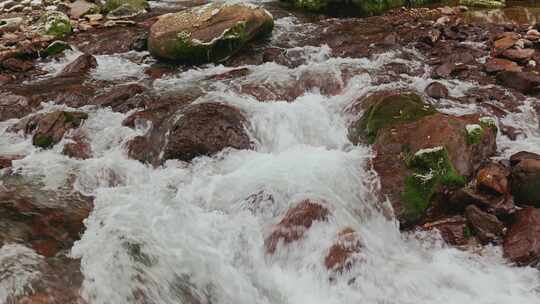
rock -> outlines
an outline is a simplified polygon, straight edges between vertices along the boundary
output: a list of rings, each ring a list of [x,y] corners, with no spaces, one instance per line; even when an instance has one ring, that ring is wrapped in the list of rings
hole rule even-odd
[[[90,143],[88,143],[86,139],[81,136],[76,136],[71,139],[72,141],[65,144],[62,151],[62,154],[66,155],[72,158],[79,159],[88,159],[92,157],[92,149]]]
[[[324,262],[326,269],[339,273],[349,270],[358,259],[358,255],[362,249],[362,244],[358,235],[353,229],[348,227],[342,230],[338,233],[338,239],[334,245],[329,249]]]
[[[302,238],[306,230],[312,226],[314,222],[321,221],[326,221],[330,213],[328,209],[324,207],[319,203],[308,200],[304,200],[293,208],[289,209],[282,220],[273,228],[273,232],[271,234],[265,241],[265,248],[268,253],[273,254],[280,243],[289,244]]]
[[[314,0],[310,1],[294,0],[282,0],[285,2],[289,2],[294,6],[301,9],[314,12],[325,12],[330,13],[341,12],[345,12],[349,15],[363,16],[367,16],[380,14],[387,10],[398,8],[404,6],[413,6],[425,4],[426,2],[422,0],[411,0],[407,1],[403,0],[383,1],[377,0],[354,0],[350,1],[342,0]]]
[[[531,59],[535,52],[535,50],[533,49],[508,49],[502,52],[502,56],[511,60],[516,61],[526,61],[530,59]]]
[[[105,12],[108,12],[111,16],[115,17],[130,16],[137,15],[151,9],[147,0],[107,0],[103,8]]]
[[[61,12],[57,11],[48,11],[42,15],[39,21],[41,30],[44,34],[52,36],[56,38],[62,38],[70,34],[73,30],[70,21],[69,17],[65,14]]]
[[[232,107],[216,103],[204,103],[192,105],[181,111],[182,117],[176,122],[170,130],[166,146],[163,150],[164,155],[164,159],[177,159],[188,161],[198,156],[207,155],[212,155],[228,147],[238,149],[250,149],[250,140],[245,130],[246,121],[240,112]]]
[[[19,30],[24,20],[22,17],[15,17],[13,18],[8,18],[0,19],[0,34],[4,33],[15,32]]]
[[[512,61],[506,59],[498,58],[489,58],[486,63],[485,62],[484,68],[487,73],[497,73],[503,71],[516,72],[520,72],[523,70],[522,69],[519,65]]]
[[[71,49],[72,49],[70,45],[63,41],[57,40],[51,43],[45,50],[42,55],[44,56],[42,57],[53,56],[59,54],[66,50]]]
[[[539,155],[535,153],[524,151],[520,151],[520,152],[513,154],[510,158],[510,162],[511,166],[513,166],[517,165],[520,161],[528,159],[539,160],[540,160],[540,155]]]
[[[34,133],[32,141],[34,146],[45,148],[50,148],[60,141],[69,130],[79,127],[83,120],[87,119],[87,114],[82,112],[73,112],[58,111],[49,113],[42,114],[32,117],[25,125],[25,134]]]
[[[452,15],[456,14],[455,10],[452,8],[448,6],[443,6],[445,7],[441,7],[437,8],[441,14],[446,15]]]
[[[508,178],[510,174],[509,170],[505,167],[499,164],[495,163],[489,163],[481,168],[477,173],[476,180],[476,185],[478,189],[487,193],[504,195],[509,193],[509,187]]]
[[[439,193],[464,186],[465,178],[471,176],[480,162],[493,155],[496,151],[496,131],[492,127],[482,126],[481,118],[477,115],[473,115],[457,117],[438,113],[423,117],[411,122],[388,125],[380,129],[374,145],[376,156],[373,161],[373,166],[381,178],[381,189],[388,197],[394,208],[396,216],[405,227],[421,219],[427,209],[431,205],[431,201],[438,198]],[[470,125],[479,125],[478,134],[472,136],[467,130]]]
[[[414,121],[422,117],[436,113],[435,109],[431,105],[427,103],[418,95],[414,93],[406,93],[378,92],[363,99],[361,104],[366,110],[360,119],[351,125],[349,132],[349,137],[353,143],[358,143],[361,137],[366,137],[370,143],[374,142],[380,129],[388,125],[397,123]]]
[[[532,29],[526,32],[525,38],[529,40],[534,41],[540,40],[540,33],[539,31],[535,29]]]
[[[452,210],[461,212],[465,210],[466,207],[473,204],[490,212],[498,216],[506,216],[513,213],[516,208],[512,199],[511,196],[505,196],[483,193],[472,187],[464,187],[454,192],[447,203]]]
[[[65,77],[72,75],[78,75],[88,73],[92,69],[97,68],[97,61],[94,56],[87,54],[83,54],[62,69],[60,76]]]
[[[192,63],[199,63],[221,61],[228,58],[239,50],[248,42],[256,38],[271,33],[274,23],[270,13],[261,8],[245,4],[221,4],[214,3],[173,14],[162,15],[157,22],[152,25],[148,41],[148,47],[151,54],[156,57],[161,59]]]
[[[506,230],[503,224],[499,221],[497,217],[493,215],[483,211],[475,205],[469,205],[465,211],[465,215],[471,227],[473,227],[475,234],[482,243],[486,244],[500,240],[503,236]]]
[[[501,71],[497,76],[497,81],[502,85],[519,91],[526,94],[531,93],[537,90],[538,86],[540,86],[540,77],[538,74],[531,72],[521,72]]]
[[[451,245],[458,246],[463,246],[468,244],[471,237],[472,237],[472,233],[470,229],[467,224],[467,220],[461,216],[455,216],[448,218],[442,219],[434,222],[423,224],[421,228],[428,230],[437,229],[445,242]]]
[[[93,3],[88,2],[84,0],[76,0],[76,1],[70,4],[69,5],[70,9],[69,13],[70,17],[74,19],[78,19],[88,14],[96,14],[100,12],[100,10],[99,6]]]
[[[0,170],[3,169],[12,167],[12,163],[14,160],[18,160],[24,158],[24,156],[18,155],[0,155]]]
[[[523,153],[517,156],[510,160],[515,164],[512,166],[511,181],[511,191],[517,204],[532,205],[540,208],[540,160],[538,155],[532,155],[529,157]],[[519,161],[515,160],[519,157]]]
[[[500,0],[502,1],[496,0],[461,0],[458,2],[462,5],[473,7],[488,8],[502,8],[506,6],[505,0]]]
[[[529,265],[536,266],[540,261],[540,210],[529,207],[515,213],[515,221],[510,227],[504,239],[503,248],[505,257],[518,265],[523,266]]]
[[[428,96],[436,99],[447,98],[449,94],[449,92],[447,88],[442,84],[438,82],[432,82],[426,87],[425,92]]]
[[[31,113],[32,109],[29,101],[26,97],[9,93],[0,93],[0,121],[4,121],[10,119],[16,118],[20,118],[30,113]]]
[[[142,99],[137,100],[133,98],[137,95],[142,93],[146,90],[143,86],[136,84],[128,84],[114,87],[108,92],[97,96],[90,102],[93,104],[98,105],[102,107],[111,107],[114,111],[123,112],[127,112],[132,109],[144,106],[144,100]]]
[[[433,75],[436,78],[449,78],[456,68],[456,64],[452,62],[446,62],[435,68]]]
[[[504,36],[504,37],[495,41],[494,42],[494,48],[496,52],[503,52],[503,51],[511,48],[516,44],[519,39],[519,37],[513,36],[507,35],[509,36]]]
[[[26,61],[12,57],[7,59],[2,62],[2,67],[6,69],[10,70],[14,72],[26,72],[30,70],[34,67],[34,64],[30,61]]]

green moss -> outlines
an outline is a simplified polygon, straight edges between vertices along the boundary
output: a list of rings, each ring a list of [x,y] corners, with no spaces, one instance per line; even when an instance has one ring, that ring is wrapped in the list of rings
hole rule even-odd
[[[463,227],[463,234],[465,238],[466,239],[470,239],[473,235],[473,234],[469,226],[468,225],[465,225],[464,229]]]
[[[47,35],[53,36],[57,38],[62,38],[70,34],[73,30],[68,16],[63,13],[56,11],[51,11],[46,13],[41,17],[40,21],[42,24],[42,31]]]
[[[506,4],[504,0],[500,1],[496,0],[461,0],[458,2],[462,5],[474,7],[487,8],[502,8],[506,6]]]
[[[465,185],[465,179],[457,173],[450,160],[446,148],[442,147],[437,148],[421,150],[414,154],[410,154],[406,156],[405,162],[408,168],[412,170],[413,174],[405,178],[404,192],[402,194],[402,199],[404,203],[404,218],[409,221],[414,221],[419,220],[429,206],[433,196],[442,185],[453,188]]]
[[[50,136],[49,136],[42,134],[36,134],[35,136],[34,134],[33,142],[34,146],[40,147],[45,149],[49,148],[53,146],[53,138]]]
[[[149,9],[149,5],[147,0],[107,0],[103,8],[104,12],[110,12],[120,7],[120,6],[127,5],[134,9],[139,10],[145,10]]]
[[[495,135],[498,131],[498,127],[497,129],[496,123],[494,119],[490,117],[483,117],[479,119],[479,124],[485,129],[492,129],[495,133]]]
[[[468,125],[466,126],[467,136],[467,143],[470,145],[477,144],[481,142],[484,135],[484,129],[481,125],[477,124],[472,124],[474,125]]]
[[[424,102],[422,98],[416,94],[410,93],[409,94],[393,95],[381,98],[372,105],[368,109],[357,124],[356,129],[356,133],[363,135],[368,139],[370,143],[374,143],[379,130],[385,126],[400,123],[415,121],[425,116],[435,114],[436,110],[430,105]]]

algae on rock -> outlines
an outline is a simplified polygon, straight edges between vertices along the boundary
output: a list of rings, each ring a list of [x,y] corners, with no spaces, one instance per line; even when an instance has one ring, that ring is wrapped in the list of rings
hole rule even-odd
[[[44,34],[53,36],[56,38],[62,38],[66,36],[72,32],[72,26],[69,17],[65,14],[61,12],[55,11],[48,11],[40,18],[41,30]]]

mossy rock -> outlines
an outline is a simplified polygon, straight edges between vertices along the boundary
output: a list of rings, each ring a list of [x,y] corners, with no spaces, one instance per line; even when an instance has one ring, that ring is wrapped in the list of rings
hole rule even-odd
[[[33,145],[41,148],[46,149],[50,148],[54,145],[54,141],[52,137],[45,134],[36,134],[33,138]]]
[[[433,196],[441,186],[445,186],[455,188],[464,186],[466,181],[464,177],[460,176],[457,172],[449,158],[447,149],[443,147],[437,147],[429,149],[424,149],[407,156],[406,161],[407,167],[413,171],[413,174],[405,178],[405,187],[401,197],[404,202],[404,218],[408,221],[417,221],[422,217],[429,206]]]
[[[72,49],[70,45],[63,41],[57,40],[53,42],[52,42],[44,51],[42,55],[44,57],[56,55],[62,53],[63,51]]]
[[[281,0],[290,3],[297,8],[313,12],[325,12],[329,13],[336,12],[345,12],[349,15],[367,16],[380,14],[387,10],[404,6],[417,6],[436,1],[430,0],[364,0],[341,1],[337,0]]]
[[[56,38],[61,38],[65,37],[71,33],[73,29],[69,18],[66,14],[56,11],[49,11],[44,14],[40,19],[41,26],[41,30],[44,34],[52,36]]]
[[[507,5],[506,4],[505,0],[500,1],[498,0],[459,0],[459,4],[472,7],[487,8],[503,8]]]
[[[272,16],[264,9],[249,4],[220,4],[214,3],[178,13],[164,15],[151,27],[148,43],[148,47],[151,54],[160,59],[192,64],[223,61],[241,49],[245,44],[254,39],[271,33],[274,25]]]
[[[479,124],[470,124],[466,126],[467,136],[467,143],[471,145],[480,143],[484,135],[484,128]]]
[[[369,97],[363,102],[369,104],[369,108],[365,112],[361,118],[352,126],[350,138],[354,142],[358,142],[359,137],[366,137],[370,143],[374,143],[379,130],[385,126],[400,123],[415,121],[423,117],[437,113],[434,107],[423,100],[419,95],[412,93],[401,93],[381,96],[375,95]]]
[[[103,7],[103,11],[106,12],[111,12],[123,6],[127,6],[134,10],[141,11],[147,10],[150,8],[149,4],[147,0],[107,0],[104,5]]]

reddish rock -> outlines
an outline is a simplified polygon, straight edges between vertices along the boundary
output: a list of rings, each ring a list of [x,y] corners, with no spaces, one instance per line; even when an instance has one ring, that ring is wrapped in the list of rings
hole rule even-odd
[[[7,168],[12,167],[12,162],[15,160],[21,159],[25,156],[17,155],[0,155],[0,169],[4,169]]]
[[[434,70],[434,74],[433,76],[437,78],[449,78],[456,68],[456,64],[451,62],[447,62],[439,66]]]
[[[507,215],[513,213],[516,208],[511,196],[502,196],[497,194],[483,193],[475,189],[468,187],[464,187],[454,192],[450,198],[448,204],[451,209],[457,211],[462,211],[469,205],[473,204],[489,211],[497,215]]]
[[[20,118],[31,113],[32,109],[29,101],[26,97],[14,94],[8,93],[0,93],[0,121],[4,121],[10,119],[16,118]]]
[[[535,153],[524,151],[520,151],[520,152],[513,154],[510,158],[510,162],[511,166],[515,166],[516,165],[523,160],[529,159],[536,160],[540,160],[540,155],[539,155]]]
[[[306,230],[310,228],[315,221],[326,221],[330,213],[328,209],[324,207],[319,203],[308,200],[304,200],[296,206],[288,210],[283,219],[273,228],[273,232],[271,234],[265,241],[265,247],[267,252],[271,254],[275,252],[280,242],[287,244],[302,238]]]
[[[45,257],[52,257],[56,255],[61,249],[60,246],[61,246],[58,241],[51,239],[46,239],[44,240],[35,240],[31,241],[31,247],[39,254]]]
[[[92,152],[91,145],[84,138],[80,136],[75,136],[77,137],[72,138],[72,142],[66,143],[63,148],[62,154],[66,155],[72,158],[79,159],[88,159],[92,157]]]
[[[537,90],[538,86],[540,86],[540,77],[538,74],[531,72],[520,72],[502,71],[497,75],[497,79],[500,84],[509,88],[517,90],[523,93],[531,93]]]
[[[493,215],[483,211],[475,205],[469,205],[465,211],[465,215],[471,227],[473,227],[475,234],[478,238],[483,244],[487,244],[501,239],[504,234],[506,229],[503,224],[499,221],[497,217]]]
[[[30,70],[34,67],[34,64],[30,61],[26,61],[19,59],[14,58],[11,58],[7,59],[2,62],[2,66],[6,69],[15,72],[26,72]]]
[[[504,251],[504,256],[513,262],[521,266],[530,265],[538,265],[540,262],[540,210],[529,207],[515,213],[515,221],[510,227],[504,239],[503,247]]]
[[[133,109],[145,106],[145,98],[132,98],[142,93],[146,90],[142,85],[136,84],[127,84],[125,85],[121,85],[114,87],[107,92],[97,96],[90,103],[104,107],[111,107],[114,111],[123,112],[127,112]]]
[[[464,217],[460,216],[455,216],[432,222],[422,225],[422,228],[428,230],[437,229],[445,242],[451,245],[458,246],[462,246],[468,244],[471,237],[470,229],[467,225],[467,221]]]
[[[438,82],[432,82],[426,87],[425,92],[425,93],[429,96],[436,99],[447,98],[449,94],[448,89],[442,84]]]
[[[506,59],[498,58],[491,58],[485,63],[484,68],[487,73],[497,73],[503,71],[516,72],[520,72],[523,70],[522,69],[519,65],[512,61]]]
[[[83,54],[69,64],[61,71],[60,76],[63,77],[74,75],[79,75],[88,73],[92,69],[97,68],[97,61],[93,55],[87,54]]]
[[[495,41],[494,42],[494,47],[496,52],[503,52],[503,51],[512,47],[516,44],[519,39],[520,38],[515,35],[507,35],[502,38]]]
[[[525,61],[531,59],[535,52],[535,50],[533,49],[508,49],[503,52],[502,51],[502,56],[511,60],[516,61]]]
[[[359,237],[355,231],[351,228],[346,228],[339,232],[337,241],[329,250],[324,262],[327,269],[340,273],[349,270],[357,260],[356,255],[361,252],[362,245]]]
[[[493,163],[489,163],[481,168],[477,173],[476,180],[476,184],[479,190],[489,193],[501,194],[501,195],[510,193],[509,192],[508,178],[510,174],[509,170],[501,164]]]
[[[512,168],[511,180],[512,180],[511,186],[512,194],[517,204],[530,205],[540,207],[540,160],[537,159],[538,155],[528,158],[522,157],[520,161],[516,163],[516,157],[512,158],[515,164]]]
[[[58,111],[44,114],[39,114],[33,117],[24,125],[25,134],[33,133],[33,145],[43,148],[50,148],[60,141],[67,132],[80,126],[83,120],[87,119],[87,114],[82,112],[74,112]]]

